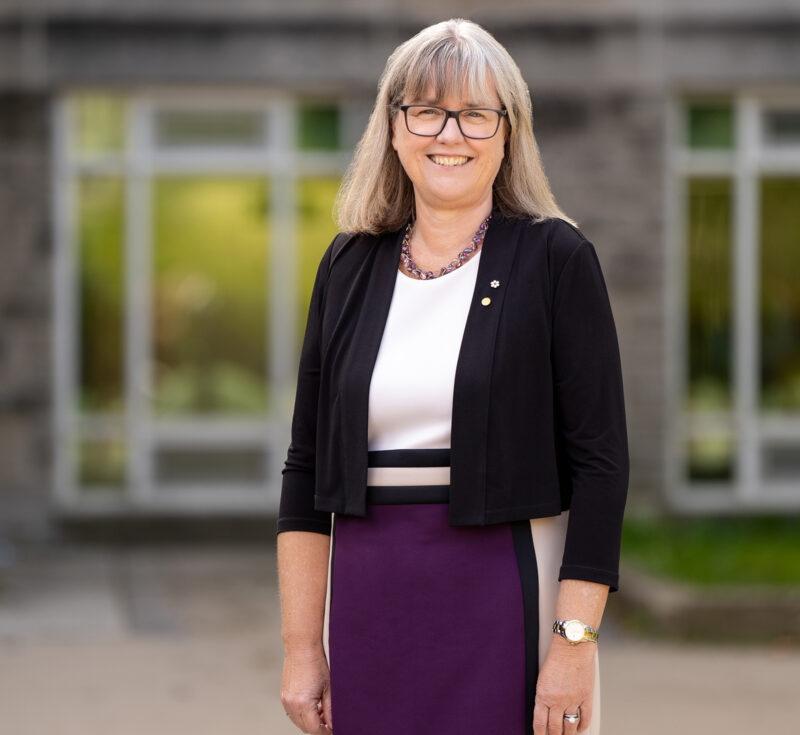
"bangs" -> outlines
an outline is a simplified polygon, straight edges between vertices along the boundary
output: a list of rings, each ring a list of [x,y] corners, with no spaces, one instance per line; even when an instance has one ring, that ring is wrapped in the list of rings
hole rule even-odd
[[[424,49],[416,58],[409,68],[400,92],[400,97],[409,100],[438,104],[449,95],[465,99],[468,106],[480,106],[489,104],[498,93],[488,60],[480,47],[470,44],[463,38],[444,38]],[[425,98],[428,87],[432,87],[433,98]]]

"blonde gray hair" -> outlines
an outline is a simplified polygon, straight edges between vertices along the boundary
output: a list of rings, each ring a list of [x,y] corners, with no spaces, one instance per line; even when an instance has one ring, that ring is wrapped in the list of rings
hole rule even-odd
[[[507,113],[509,131],[504,157],[493,185],[493,203],[505,217],[530,217],[534,222],[558,216],[576,226],[577,222],[566,216],[557,205],[546,176],[532,126],[532,108],[529,90],[517,65],[503,46],[481,26],[464,19],[452,19],[427,27],[396,48],[389,58],[379,81],[377,98],[366,128],[343,179],[336,201],[338,225],[342,231],[376,233],[398,230],[414,216],[413,187],[392,145],[392,120],[404,98],[420,99],[428,86],[432,84],[437,102],[452,94],[476,100],[492,98],[492,85]]]

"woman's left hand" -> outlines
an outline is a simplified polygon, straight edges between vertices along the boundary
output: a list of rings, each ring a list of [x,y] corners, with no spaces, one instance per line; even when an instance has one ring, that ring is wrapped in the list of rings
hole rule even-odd
[[[533,726],[533,735],[573,735],[577,732],[584,732],[589,726],[592,714],[592,704],[595,680],[595,669],[596,643],[590,642],[571,644],[558,634],[555,634],[537,679]],[[564,719],[564,714],[579,713],[581,719],[572,725]]]

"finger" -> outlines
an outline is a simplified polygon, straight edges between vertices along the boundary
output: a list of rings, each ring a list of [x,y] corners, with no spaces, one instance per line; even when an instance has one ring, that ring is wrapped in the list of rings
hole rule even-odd
[[[330,735],[331,731],[328,726],[327,722],[325,718],[324,710],[324,706],[321,699],[317,704],[317,714],[319,718],[320,723],[319,728],[317,732],[326,735]]]
[[[575,706],[570,706],[565,710],[564,714],[579,714],[581,719],[576,722],[571,723],[562,716],[564,735],[575,735],[579,725],[583,719],[583,710],[577,705]]]
[[[534,735],[547,735],[548,715],[549,710],[547,706],[541,703],[536,703],[534,708],[533,727]]]
[[[300,727],[303,732],[315,735],[320,731],[321,723],[316,702],[309,702],[304,704],[299,713],[299,717]]]
[[[288,716],[290,720],[300,731],[305,732],[302,722],[301,717],[295,713],[291,708],[286,710]]]
[[[285,711],[294,725],[303,732],[307,732],[303,720],[303,714],[304,710],[301,704],[293,701],[286,701],[284,704]]]
[[[332,701],[330,685],[327,685],[323,691],[322,701],[322,705],[324,720],[330,730],[333,730],[332,715]]]
[[[592,712],[592,708],[591,701],[588,701],[580,706],[580,710],[581,718],[578,724],[577,732],[580,733],[584,732],[588,729],[591,722]]]
[[[551,707],[549,710],[548,725],[548,735],[563,735],[563,727],[565,723],[563,719],[564,710],[556,707]]]
[[[319,725],[317,729],[313,731],[314,735],[329,735],[330,731],[328,730],[327,725],[324,719],[324,715],[323,706],[321,700],[316,703],[317,711],[317,716],[319,721]]]
[[[331,735],[330,729],[328,729],[327,724],[324,718],[324,712],[321,700],[319,700],[315,705],[316,708],[315,713],[315,726],[317,728],[310,731],[313,735]]]

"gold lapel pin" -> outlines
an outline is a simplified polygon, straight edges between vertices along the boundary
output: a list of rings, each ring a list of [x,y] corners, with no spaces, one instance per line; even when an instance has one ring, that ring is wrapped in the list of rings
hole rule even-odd
[[[491,298],[487,297],[485,297],[481,300],[481,304],[484,306],[486,306],[490,305],[491,301]]]

